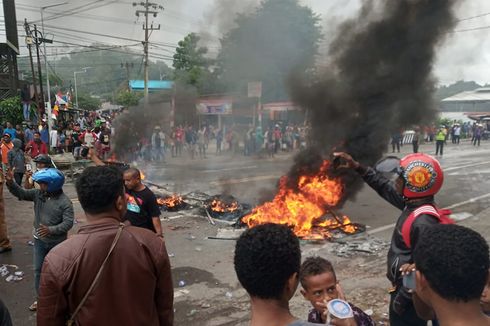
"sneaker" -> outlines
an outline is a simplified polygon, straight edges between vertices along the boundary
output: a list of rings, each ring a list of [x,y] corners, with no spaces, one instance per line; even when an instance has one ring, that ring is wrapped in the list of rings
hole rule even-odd
[[[37,311],[37,301],[36,301],[30,305],[28,309],[31,311]]]

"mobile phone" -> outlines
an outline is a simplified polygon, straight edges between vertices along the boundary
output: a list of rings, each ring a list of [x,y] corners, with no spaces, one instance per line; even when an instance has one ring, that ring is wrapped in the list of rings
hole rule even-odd
[[[26,171],[32,171],[32,167],[30,163],[28,163],[24,166],[26,167]]]
[[[403,286],[408,289],[413,290],[415,290],[416,286],[415,281],[415,272],[413,271],[403,276]]]

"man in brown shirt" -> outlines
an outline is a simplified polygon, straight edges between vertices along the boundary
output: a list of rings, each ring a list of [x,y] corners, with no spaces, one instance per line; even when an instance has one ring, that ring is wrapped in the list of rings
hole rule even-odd
[[[65,325],[69,317],[78,325],[173,325],[173,289],[169,261],[164,241],[154,233],[146,229],[130,226],[124,226],[120,223],[126,212],[123,177],[120,171],[108,166],[88,167],[78,180],[76,186],[78,198],[87,218],[87,225],[80,228],[78,233],[50,251],[44,262],[39,293],[37,320],[38,326],[53,325]],[[75,316],[73,314],[88,291],[107,257],[106,262],[97,281]],[[114,249],[109,256],[110,246],[115,243]],[[120,228],[119,239],[115,240]]]

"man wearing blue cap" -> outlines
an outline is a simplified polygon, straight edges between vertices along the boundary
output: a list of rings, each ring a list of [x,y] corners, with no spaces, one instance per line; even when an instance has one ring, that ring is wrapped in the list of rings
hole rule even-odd
[[[33,231],[34,243],[34,264],[35,286],[36,294],[38,291],[41,271],[43,262],[45,257],[51,249],[66,239],[68,231],[73,227],[74,214],[73,205],[71,201],[64,193],[62,188],[66,177],[58,170],[54,168],[48,168],[37,171],[32,177],[33,181],[39,185],[40,189],[30,189],[26,190],[14,182],[13,170],[9,170],[6,174],[5,178],[7,186],[10,192],[19,199],[34,202],[34,227]],[[37,310],[37,300],[28,308],[32,311]]]

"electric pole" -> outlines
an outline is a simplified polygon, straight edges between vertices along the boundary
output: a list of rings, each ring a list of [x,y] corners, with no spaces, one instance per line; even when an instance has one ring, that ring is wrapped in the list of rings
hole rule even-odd
[[[26,32],[26,36],[25,41],[28,47],[30,62],[32,76],[32,80],[33,84],[35,97],[37,106],[38,106],[39,117],[41,117],[42,111],[43,113],[42,106],[39,104],[41,103],[38,92],[36,82],[36,75],[33,62],[32,54],[32,50],[31,48],[34,41],[31,33],[29,24],[27,23],[27,19],[25,19],[24,27]]]
[[[42,41],[43,36],[42,35],[38,30],[36,24],[34,24],[34,42],[36,46],[37,60],[38,69],[39,81],[40,90],[41,96],[40,96],[43,102],[43,104],[46,102],[44,96],[44,92],[42,80],[42,70],[41,66],[40,57],[39,47]]]
[[[133,1],[133,6],[140,6],[144,8],[144,10],[136,10],[136,16],[139,17],[141,13],[145,15],[145,22],[143,26],[143,30],[145,31],[145,39],[143,43],[144,49],[144,98],[145,104],[148,103],[148,64],[149,66],[148,53],[149,38],[150,34],[149,31],[160,30],[160,23],[157,27],[153,27],[153,22],[149,27],[149,21],[148,16],[151,14],[156,18],[159,11],[163,11],[164,7],[156,3],[148,2],[150,1],[146,0],[143,2],[137,3]]]

